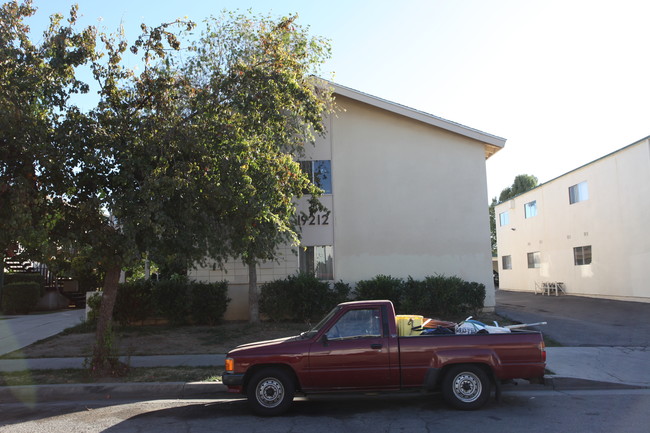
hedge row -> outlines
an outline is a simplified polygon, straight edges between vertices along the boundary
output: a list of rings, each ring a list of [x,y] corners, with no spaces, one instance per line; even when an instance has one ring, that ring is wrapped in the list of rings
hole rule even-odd
[[[140,322],[150,318],[161,317],[167,319],[171,324],[178,325],[188,324],[207,325],[213,325],[219,322],[225,313],[230,300],[227,296],[228,287],[227,282],[209,283],[193,282],[183,277],[158,281],[148,280],[139,280],[122,284],[119,288],[113,314],[114,320],[122,324],[131,324]],[[94,301],[90,301],[90,305],[94,312],[99,311],[100,297]]]
[[[4,274],[4,285],[16,283],[33,282],[38,284],[42,289],[44,286],[44,276],[37,272],[12,272]]]
[[[32,281],[17,282],[6,284],[2,288],[2,311],[6,314],[27,314],[32,311],[43,294],[42,284]]]
[[[290,321],[307,323],[319,319],[336,305],[347,300],[351,290],[350,286],[341,282],[335,284],[332,289],[327,282],[320,280],[310,274],[301,273],[296,275],[266,283],[262,285],[259,302],[259,311],[274,321]]]
[[[18,272],[14,273],[6,273],[4,276],[4,284],[1,290],[2,296],[0,308],[5,314],[27,314],[33,310],[44,293],[44,283],[43,276],[39,273]]]
[[[336,283],[332,289],[327,282],[320,281],[311,275],[301,274],[264,284],[261,289],[260,311],[274,321],[302,321],[306,322],[317,320],[337,304],[351,298],[356,300],[385,299],[392,301],[398,314],[415,314],[431,317],[452,319],[462,315],[477,315],[483,307],[486,290],[483,284],[465,281],[456,276],[448,277],[441,275],[430,276],[421,281],[410,277],[406,280],[383,275],[379,275],[370,280],[359,281],[352,292],[350,286],[341,282]]]

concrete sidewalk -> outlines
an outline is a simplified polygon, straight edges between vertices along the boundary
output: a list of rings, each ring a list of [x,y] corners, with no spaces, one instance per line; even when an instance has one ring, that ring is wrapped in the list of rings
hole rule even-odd
[[[135,368],[172,367],[213,367],[222,368],[224,364],[225,354],[195,354],[193,355],[171,355],[141,356],[121,357],[120,360]],[[79,369],[83,368],[85,358],[34,358],[30,359],[0,359],[0,372],[13,372],[27,370],[48,370],[71,369]]]
[[[644,347],[547,347],[547,369],[553,373],[548,377],[562,389],[589,388],[610,388],[614,387],[627,388],[650,388],[650,375],[647,370],[650,365],[650,348]]]

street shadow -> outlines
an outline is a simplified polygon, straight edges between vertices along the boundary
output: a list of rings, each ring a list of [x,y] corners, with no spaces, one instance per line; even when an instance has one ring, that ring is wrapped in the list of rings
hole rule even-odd
[[[202,431],[208,426],[219,426],[218,431],[291,431],[302,425],[321,426],[319,431],[328,431],[323,427],[333,423],[362,422],[366,420],[380,418],[409,419],[415,415],[425,418],[448,418],[463,416],[464,412],[451,409],[443,400],[440,394],[409,393],[405,394],[383,394],[374,395],[340,394],[297,397],[289,411],[284,415],[270,418],[255,416],[244,397],[209,400],[159,400],[137,401],[129,400],[47,403],[42,403],[32,407],[17,404],[3,405],[0,415],[0,427],[15,425],[30,422],[40,422],[47,423],[49,419],[73,417],[71,421],[78,420],[80,427],[90,418],[100,425],[106,420],[115,419],[122,420],[102,431],[108,432],[147,431],[173,432]],[[491,418],[496,417],[501,413],[516,409],[527,409],[530,404],[529,398],[507,395],[499,404],[492,398],[480,412]]]
[[[208,425],[218,425],[220,431],[292,431],[296,425],[315,425],[326,426],[328,421],[333,419],[344,422],[349,419],[371,418],[382,413],[393,413],[397,416],[401,410],[415,411],[425,411],[430,413],[452,411],[442,400],[439,395],[409,394],[404,396],[392,394],[384,396],[350,396],[346,395],[320,396],[307,398],[297,397],[288,413],[276,417],[262,417],[254,415],[245,399],[195,403],[139,413],[103,431],[105,432],[150,431],[153,425],[164,426],[165,432],[202,430]]]

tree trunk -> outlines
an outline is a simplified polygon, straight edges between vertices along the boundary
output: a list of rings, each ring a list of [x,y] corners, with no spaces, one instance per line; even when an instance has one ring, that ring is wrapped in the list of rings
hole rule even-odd
[[[260,319],[259,318],[259,298],[257,286],[257,282],[256,263],[249,263],[249,321],[252,323],[258,323]]]
[[[96,333],[96,340],[90,367],[94,375],[103,376],[113,376],[120,375],[123,369],[119,368],[119,363],[114,354],[112,332],[112,316],[118,290],[121,269],[118,265],[114,265],[106,271],[103,288],[103,292],[97,326]]]

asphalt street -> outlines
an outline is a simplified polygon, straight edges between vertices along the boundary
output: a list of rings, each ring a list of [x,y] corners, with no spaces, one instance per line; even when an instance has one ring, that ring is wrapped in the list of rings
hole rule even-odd
[[[496,313],[522,323],[533,323],[545,321],[549,324],[537,327],[543,333],[566,347],[650,347],[650,303],[617,301],[565,295],[553,296],[536,295],[531,292],[519,292],[499,290],[496,293]]]
[[[400,432],[469,432],[493,433],[514,432],[539,433],[610,433],[615,432],[646,433],[650,424],[650,390],[610,390],[606,391],[521,391],[504,393],[501,403],[491,400],[482,410],[469,412],[450,409],[439,395],[415,394],[403,395],[343,396],[323,396],[315,398],[298,398],[289,412],[282,417],[266,418],[254,416],[242,398],[226,399],[218,397],[207,400],[156,400],[152,398],[138,402],[128,401],[79,401],[59,403],[39,403],[33,406],[15,405],[3,405],[0,411],[0,433],[29,433],[162,432],[166,433],[245,432],[283,433],[290,432],[344,432],[363,433]]]

